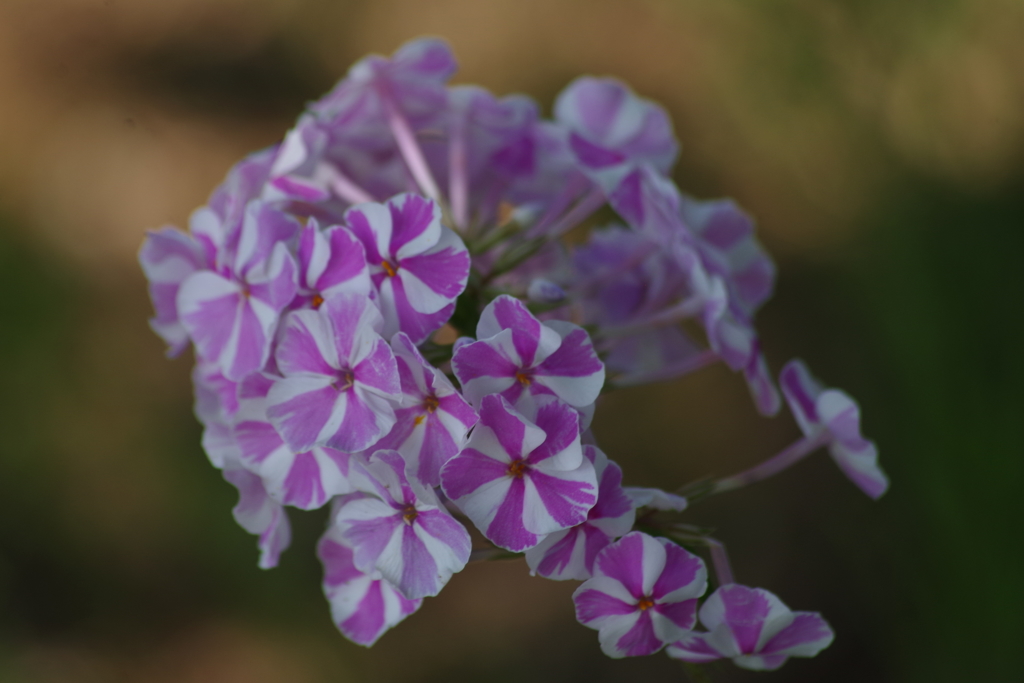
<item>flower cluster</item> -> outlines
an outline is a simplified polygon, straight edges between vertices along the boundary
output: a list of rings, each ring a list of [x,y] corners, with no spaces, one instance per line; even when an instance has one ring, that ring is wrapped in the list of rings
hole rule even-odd
[[[150,233],[139,254],[157,314],[150,322],[174,355],[192,345],[197,412],[208,457],[241,494],[234,517],[258,539],[260,567],[273,567],[291,540],[287,508],[330,508],[330,523],[317,548],[333,619],[345,637],[367,646],[412,613],[472,560],[524,555],[531,573],[551,579],[584,581],[573,597],[579,622],[598,631],[602,650],[611,657],[649,655],[665,647],[670,656],[696,663],[727,657],[743,668],[775,669],[789,656],[812,656],[829,644],[833,634],[818,614],[792,612],[768,591],[735,584],[721,542],[685,522],[683,510],[698,498],[758,481],[824,446],[855,485],[877,498],[888,486],[873,444],[860,436],[858,406],[844,392],[822,388],[798,360],[783,368],[778,392],[753,321],[774,287],[775,266],[754,236],[753,221],[729,200],[703,201],[681,194],[668,175],[679,150],[665,111],[611,79],[580,78],[558,96],[552,121],[539,118],[535,103],[522,96],[498,98],[478,87],[446,85],[456,65],[445,43],[418,39],[391,56],[364,58],[330,93],[310,106],[281,143],[241,161],[191,219],[189,233],[169,227]],[[675,492],[623,486],[623,471],[600,450],[589,427],[603,391],[677,378],[719,361],[743,376],[759,412],[772,416],[786,399],[805,437],[748,472]],[[471,525],[488,544],[473,549]],[[594,215],[601,209],[614,220],[596,225]]]

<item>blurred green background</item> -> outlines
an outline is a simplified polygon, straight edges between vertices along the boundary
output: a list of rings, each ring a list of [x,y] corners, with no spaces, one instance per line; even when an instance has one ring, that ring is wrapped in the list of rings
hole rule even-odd
[[[1024,431],[1024,309],[1024,5],[1008,0],[939,1],[561,0],[5,0],[0,6],[0,671],[0,683],[275,681],[686,681],[684,670],[663,656],[615,662],[600,655],[595,632],[574,624],[569,585],[530,577],[521,561],[473,565],[370,651],[347,643],[331,625],[312,548],[325,515],[295,515],[296,539],[276,571],[259,571],[253,541],[230,518],[235,492],[205,460],[192,414],[188,357],[168,362],[146,323],[150,307],[134,254],[146,228],[183,223],[237,158],[279,139],[307,100],[318,97],[365,52],[386,52],[422,33],[447,37],[463,65],[455,81],[534,95],[548,111],[556,93],[578,74],[616,75],[669,108],[684,149],[675,175],[684,190],[702,197],[732,195],[758,218],[761,237],[781,266],[777,293],[759,319],[772,367],[800,355],[827,384],[844,388],[862,403],[865,432],[877,441],[893,488],[878,504],[861,495],[822,454],[767,482],[694,506],[691,519],[720,529],[740,582],[770,588],[795,609],[820,610],[839,633],[835,644],[815,660],[793,660],[776,674],[749,674],[725,664],[708,668],[713,681],[1018,681],[1020,670]],[[789,416],[758,418],[738,377],[712,367],[680,382],[608,396],[594,429],[631,484],[674,486],[711,473],[731,474],[775,452],[798,433]]]

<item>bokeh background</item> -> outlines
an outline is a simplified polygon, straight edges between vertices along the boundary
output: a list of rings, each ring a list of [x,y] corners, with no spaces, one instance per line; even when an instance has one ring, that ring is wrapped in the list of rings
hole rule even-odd
[[[534,95],[547,111],[559,89],[579,74],[616,75],[669,108],[684,148],[675,175],[684,190],[701,197],[733,196],[758,218],[761,237],[781,266],[777,294],[759,319],[772,367],[801,355],[826,382],[856,396],[893,482],[890,494],[873,504],[821,454],[770,481],[694,506],[691,520],[719,528],[741,582],[770,588],[795,609],[821,610],[839,633],[835,644],[815,660],[793,660],[776,674],[750,675],[727,664],[708,668],[713,681],[1020,681],[1024,456],[1024,309],[1024,5],[1010,0],[632,0],[2,0],[0,21],[0,683],[151,682],[686,681],[683,668],[663,656],[614,662],[600,654],[595,633],[574,623],[569,585],[530,577],[522,561],[473,565],[370,651],[341,639],[330,621],[312,548],[325,515],[295,515],[296,540],[276,571],[257,570],[254,543],[230,518],[236,494],[206,462],[191,409],[190,358],[168,361],[146,323],[150,308],[135,254],[145,229],[184,222],[236,159],[280,139],[300,111],[368,51],[386,53],[422,33],[447,37],[463,66],[455,81]],[[798,434],[788,414],[771,421],[756,416],[741,381],[723,368],[709,368],[680,382],[610,395],[598,413],[596,432],[631,484],[672,487],[711,473],[731,474],[773,453]]]

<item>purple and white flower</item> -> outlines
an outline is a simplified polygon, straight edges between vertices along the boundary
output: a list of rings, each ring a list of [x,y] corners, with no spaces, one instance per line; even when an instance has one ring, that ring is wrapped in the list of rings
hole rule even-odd
[[[856,402],[846,393],[837,389],[827,389],[811,375],[805,364],[799,360],[792,360],[780,372],[780,382],[783,393],[798,425],[808,438],[820,438],[827,444],[831,456],[846,476],[871,498],[876,499],[885,493],[889,484],[888,478],[878,465],[878,452],[874,443],[864,438],[860,432],[860,409]]]
[[[501,295],[483,310],[477,328],[478,341],[460,346],[453,356],[452,367],[463,388],[463,393],[470,402],[477,406],[486,395],[499,394],[521,411],[528,412],[536,408],[539,396],[553,396],[576,408],[585,408],[596,400],[604,383],[604,366],[598,358],[586,331],[574,324],[558,320],[541,323],[522,302],[508,295]]]
[[[455,233],[441,224],[441,211],[436,202],[413,194],[401,194],[383,204],[371,203],[357,205],[346,212],[345,219],[352,232],[363,244],[373,283],[378,292],[378,302],[384,319],[383,334],[388,338],[402,330],[416,343],[420,343],[448,320],[454,310],[454,301],[465,288],[469,273],[470,259],[466,247]]]
[[[317,546],[317,554],[324,568],[323,590],[329,602],[332,618],[343,635],[355,643],[369,647],[375,643],[383,633],[396,625],[419,608],[423,599],[412,600],[406,597],[377,571],[362,572],[354,565],[354,552],[346,543],[339,529],[333,522],[336,506],[326,532],[321,538]]]
[[[573,594],[577,617],[582,624],[598,630],[602,651],[610,657],[640,656],[653,654],[665,645],[686,636],[696,623],[698,598],[705,592],[707,585],[706,567],[701,559],[666,539],[652,537],[640,532],[631,532],[603,550],[596,560],[592,578],[584,582]]]
[[[462,570],[469,558],[471,543],[468,531],[446,511],[433,490],[407,475],[405,461],[397,451],[382,451],[373,454],[365,468],[366,476],[360,477],[360,489],[370,495],[355,494],[341,498],[333,521],[354,551],[354,562],[361,571],[367,572],[376,569],[408,598],[415,599],[438,594],[453,574]]]
[[[595,465],[595,472],[599,485],[597,502],[588,513],[586,521],[569,529],[554,532],[548,535],[536,546],[527,550],[525,556],[532,573],[556,580],[584,580],[590,578],[597,555],[615,539],[627,534],[632,528],[635,520],[635,506],[621,485],[622,479],[622,469],[595,446],[586,444],[583,448],[585,458]]]
[[[394,404],[400,399],[400,384],[397,367],[390,347],[378,333],[383,323],[380,314],[368,298],[349,294],[337,294],[316,310],[294,311],[287,316],[275,356],[282,377],[275,381],[268,394],[267,417],[291,448],[300,454],[316,446],[325,446],[347,453],[359,452],[374,443],[395,424]]]
[[[535,423],[531,422],[499,395],[489,395],[482,400],[480,419],[464,449],[441,468],[442,489],[490,541],[515,553],[536,546],[544,535],[580,524],[597,501],[597,482],[594,466],[584,457],[580,443],[578,413],[570,407],[557,401],[542,406],[537,413]]]
[[[225,377],[236,381],[263,367],[269,357],[271,345],[281,311],[291,302],[296,292],[296,267],[288,245],[300,228],[294,218],[258,202],[251,202],[246,211],[233,259],[222,271],[202,270],[187,276],[177,294],[177,306],[182,324],[191,338],[200,357],[218,366]]]
[[[353,465],[361,464],[361,457],[326,447],[313,447],[303,452],[295,452],[282,438],[266,417],[267,404],[266,397],[274,381],[258,373],[254,373],[241,382],[238,387],[239,407],[232,433],[243,465],[261,477],[269,495],[280,503],[306,510],[320,508],[334,496],[354,491],[350,479],[350,471]]]
[[[445,375],[426,361],[407,335],[399,333],[392,338],[391,346],[396,358],[402,388],[402,406],[395,410],[396,422],[393,428],[369,450],[397,450],[410,465],[410,470],[424,485],[439,486],[441,466],[462,449],[469,431],[478,420],[478,416]]]
[[[729,583],[719,588],[702,605],[699,614],[701,623],[709,631],[705,633],[691,632],[670,645],[667,651],[670,656],[694,663],[707,662],[730,657],[736,665],[750,670],[773,670],[779,668],[789,656],[814,657],[833,641],[833,631],[819,614],[807,612],[792,612],[777,596],[766,590]]]
[[[650,101],[638,97],[624,84],[613,79],[588,77],[582,77],[570,84],[558,97],[555,104],[555,118],[570,130],[569,143],[581,168],[609,193],[636,164],[649,164],[662,173],[667,173],[676,160],[678,149],[669,117],[662,107]]]

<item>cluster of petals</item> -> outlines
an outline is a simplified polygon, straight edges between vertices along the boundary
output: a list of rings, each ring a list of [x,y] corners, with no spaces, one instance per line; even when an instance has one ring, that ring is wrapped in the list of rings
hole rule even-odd
[[[669,646],[668,655],[693,663],[702,663],[730,657],[736,665],[751,670],[777,670],[790,656],[813,657],[833,641],[833,631],[819,614],[807,612],[793,612],[776,596],[767,590],[728,583],[715,591],[701,606],[698,618],[708,632],[691,632]]]
[[[202,444],[211,462],[239,492],[235,520],[256,538],[260,567],[274,567],[292,538],[287,509],[330,508],[329,524],[316,549],[324,569],[323,587],[336,626],[351,641],[368,646],[438,593],[472,556],[471,526],[495,549],[524,554],[530,572],[548,579],[584,581],[574,596],[578,620],[599,631],[600,647],[611,657],[649,655],[670,644],[670,654],[692,662],[727,657],[748,668],[774,668],[791,655],[807,656],[826,646],[832,634],[817,615],[791,614],[773,595],[726,582],[700,609],[706,633],[693,631],[708,579],[704,561],[672,541],[633,530],[654,514],[676,519],[690,501],[660,489],[623,486],[623,470],[597,447],[588,429],[603,390],[677,378],[718,361],[744,376],[760,413],[774,415],[782,404],[753,320],[774,289],[775,266],[755,236],[753,221],[731,200],[700,201],[682,194],[670,177],[679,149],[667,111],[613,78],[582,77],[559,94],[549,121],[525,95],[498,97],[475,85],[448,86],[457,64],[444,41],[420,38],[387,57],[363,58],[328,94],[310,105],[280,143],[240,161],[190,220],[188,233],[168,226],[150,233],[138,254],[156,311],[150,325],[174,356],[191,346],[195,354],[195,414],[203,426]],[[797,361],[781,374],[782,391],[810,445],[827,446],[842,470],[873,498],[887,488],[874,445],[860,436],[858,407],[845,393],[821,387]],[[755,637],[745,630],[741,601],[768,605]],[[607,205],[617,217],[593,229],[588,220]]]

